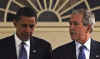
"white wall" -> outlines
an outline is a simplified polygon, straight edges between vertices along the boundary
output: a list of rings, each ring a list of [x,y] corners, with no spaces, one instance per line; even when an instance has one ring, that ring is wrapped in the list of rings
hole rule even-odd
[[[35,33],[32,35],[39,37],[40,37],[50,42],[51,43],[53,48],[55,48],[66,43],[70,42],[71,41],[69,33],[68,28],[36,28]],[[15,32],[15,28],[0,28],[0,38],[1,38],[11,35]],[[99,37],[100,39],[100,28],[98,27],[99,28],[95,28],[93,33],[92,34],[94,39],[100,41]]]

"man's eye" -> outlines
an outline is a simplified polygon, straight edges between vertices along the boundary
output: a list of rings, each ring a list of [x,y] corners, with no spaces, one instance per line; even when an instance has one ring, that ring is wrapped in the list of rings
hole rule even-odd
[[[70,23],[69,21],[69,25],[72,25],[71,21]]]
[[[29,25],[31,29],[32,28],[34,27],[34,24],[31,24]]]
[[[34,27],[34,24],[21,24],[22,27],[25,28],[29,27],[32,28]]]

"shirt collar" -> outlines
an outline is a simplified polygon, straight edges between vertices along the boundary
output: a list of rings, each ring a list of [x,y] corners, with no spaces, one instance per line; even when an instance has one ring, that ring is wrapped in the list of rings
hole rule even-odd
[[[91,51],[90,50],[91,38],[89,38],[84,44],[84,45],[87,49],[87,50]],[[82,46],[82,44],[78,43],[80,42],[75,41],[76,46],[79,50],[80,46]]]
[[[18,47],[21,43],[22,42],[19,37],[15,34],[15,42]],[[30,40],[26,40],[28,41],[25,41],[26,46],[30,46]]]
[[[88,50],[90,50],[91,40],[91,38],[89,38],[84,45]]]

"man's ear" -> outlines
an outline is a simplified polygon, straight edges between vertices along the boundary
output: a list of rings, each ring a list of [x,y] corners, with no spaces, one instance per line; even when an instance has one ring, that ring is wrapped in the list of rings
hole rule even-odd
[[[16,22],[17,23],[15,19],[13,21],[14,26],[16,26]]]
[[[91,32],[91,25],[88,25],[87,28],[87,32]]]

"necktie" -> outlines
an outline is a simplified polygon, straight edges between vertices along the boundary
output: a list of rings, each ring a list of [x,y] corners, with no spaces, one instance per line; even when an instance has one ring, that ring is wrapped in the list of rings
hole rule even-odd
[[[24,48],[25,43],[23,41],[20,46],[19,53],[19,58],[17,59],[27,59],[27,53],[25,47]]]
[[[83,51],[87,48],[84,46],[82,46],[79,48],[80,50],[79,54],[78,59],[86,59],[85,55],[85,51]]]

